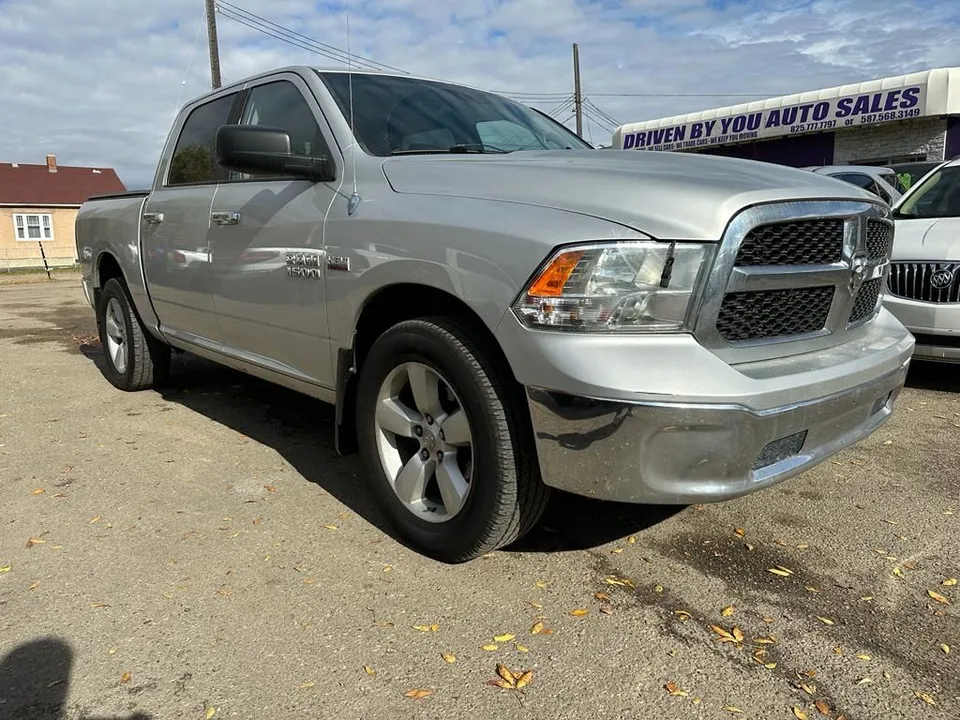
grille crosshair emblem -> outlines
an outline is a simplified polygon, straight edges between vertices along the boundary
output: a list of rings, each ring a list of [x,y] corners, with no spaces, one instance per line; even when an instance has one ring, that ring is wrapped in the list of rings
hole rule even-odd
[[[850,288],[853,294],[856,294],[868,275],[868,257],[866,253],[856,253],[851,260],[851,269]]]
[[[930,284],[933,289],[941,290],[950,286],[954,280],[954,271],[949,269],[942,269],[933,273],[930,278]]]

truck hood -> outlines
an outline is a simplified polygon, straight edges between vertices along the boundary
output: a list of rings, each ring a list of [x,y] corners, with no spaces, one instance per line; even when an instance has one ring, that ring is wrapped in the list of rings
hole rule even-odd
[[[879,202],[875,196],[847,183],[823,175],[769,163],[686,153],[589,150],[519,152],[504,154],[413,155],[386,159],[381,167],[395,193],[422,194],[530,204],[583,214],[615,222],[659,239],[694,240],[719,240],[730,218],[744,207],[767,202],[804,199],[840,199]]]
[[[950,261],[955,262],[960,261],[960,218],[904,219],[897,218],[895,222],[894,247],[891,258],[896,261]]]

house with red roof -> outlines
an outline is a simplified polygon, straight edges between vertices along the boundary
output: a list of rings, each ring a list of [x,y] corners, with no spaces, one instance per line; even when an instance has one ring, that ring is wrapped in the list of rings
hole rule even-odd
[[[55,155],[46,155],[46,164],[0,163],[0,270],[42,265],[41,247],[50,265],[72,265],[77,261],[75,239],[75,222],[79,206],[90,196],[126,191],[125,187],[113,169],[75,166],[58,166]]]

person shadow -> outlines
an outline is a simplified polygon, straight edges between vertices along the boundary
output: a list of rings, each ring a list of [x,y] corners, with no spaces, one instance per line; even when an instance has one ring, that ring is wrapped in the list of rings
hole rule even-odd
[[[66,704],[73,662],[73,651],[68,643],[59,638],[45,637],[23,643],[6,654],[0,661],[0,720],[64,720],[67,716]],[[149,714],[137,712],[130,716],[100,717],[83,714],[84,720],[153,720]]]

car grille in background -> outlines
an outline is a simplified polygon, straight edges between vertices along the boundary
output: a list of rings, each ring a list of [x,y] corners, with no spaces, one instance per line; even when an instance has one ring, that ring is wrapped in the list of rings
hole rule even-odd
[[[960,263],[892,263],[888,283],[890,293],[894,296],[914,300],[936,303],[960,303]],[[941,288],[934,286],[943,284]]]
[[[761,225],[751,230],[742,241],[735,262],[736,266],[769,266],[838,263],[842,257],[844,220],[831,218],[794,221]]]
[[[859,290],[854,301],[849,320],[849,324],[854,324],[862,321],[872,315],[876,309],[882,288],[882,278],[875,278],[864,283]]]
[[[873,219],[869,219],[867,223],[867,232],[866,247],[869,259],[881,259],[889,256],[891,249],[894,231],[891,223]]]
[[[716,324],[719,333],[728,343],[795,335],[819,331],[824,328],[829,314],[835,290],[834,286],[728,293],[724,298]]]

